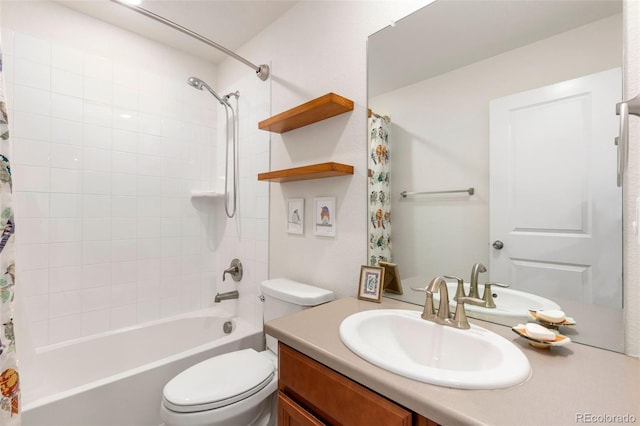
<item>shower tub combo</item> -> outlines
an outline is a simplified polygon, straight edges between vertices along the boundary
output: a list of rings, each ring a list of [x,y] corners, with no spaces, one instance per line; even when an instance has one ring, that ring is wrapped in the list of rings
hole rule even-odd
[[[233,318],[223,311],[216,308],[167,319],[152,322],[125,329],[49,346],[35,351],[32,357],[24,356],[22,369],[30,371],[29,377],[22,377],[23,426],[78,425],[118,425],[122,426],[161,425],[159,411],[163,386],[172,378],[191,365],[216,355],[245,348],[264,349],[264,339],[261,329],[241,319]]]

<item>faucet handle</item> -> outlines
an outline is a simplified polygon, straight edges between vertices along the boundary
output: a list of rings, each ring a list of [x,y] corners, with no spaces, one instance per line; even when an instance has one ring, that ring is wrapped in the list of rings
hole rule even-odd
[[[485,302],[484,300],[472,297],[462,297],[458,298],[454,316],[452,322],[455,327],[461,329],[470,329],[464,306],[465,303],[469,303],[480,306],[484,306]]]
[[[433,294],[429,289],[428,291],[428,286],[424,288],[416,287],[410,287],[413,291],[426,293],[426,298],[423,310],[421,317],[426,320],[431,320],[435,319],[436,315],[434,306],[433,301]]]
[[[457,280],[457,287],[455,295],[452,299],[456,301],[461,297],[465,297],[464,285],[464,281],[463,279],[456,276],[444,276],[445,279]]]
[[[484,284],[484,290],[482,298],[485,301],[484,306],[488,308],[497,308],[493,298],[493,294],[491,290],[492,285],[505,288],[509,287],[509,285],[497,282],[488,282]]]

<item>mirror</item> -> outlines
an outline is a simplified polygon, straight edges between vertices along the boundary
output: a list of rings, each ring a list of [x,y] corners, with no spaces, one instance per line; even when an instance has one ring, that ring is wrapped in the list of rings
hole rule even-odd
[[[404,290],[402,295],[385,292],[385,296],[423,305],[426,296],[409,288],[424,287],[434,276],[459,276],[468,284],[473,264],[480,261],[488,271],[479,274],[479,283],[496,282],[507,283],[517,296],[540,297],[558,306],[577,322],[574,327],[561,327],[561,332],[577,342],[623,352],[622,299],[622,190],[616,187],[615,104],[622,99],[622,3],[617,1],[468,1],[438,0],[368,38],[368,104],[374,123],[366,149],[370,162],[370,186],[367,192],[370,225],[369,258],[372,265],[383,259],[397,264]],[[530,318],[494,315],[509,295],[495,285],[492,290],[498,309],[467,309],[469,316],[513,326]]]

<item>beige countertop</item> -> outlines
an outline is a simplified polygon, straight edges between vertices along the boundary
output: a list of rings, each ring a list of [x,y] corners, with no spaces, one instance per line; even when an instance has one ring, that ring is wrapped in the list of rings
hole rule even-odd
[[[418,306],[384,298],[381,304],[345,298],[303,311],[296,314],[268,322],[265,326],[265,332],[297,350],[405,407],[446,426],[453,425],[573,425],[585,423],[616,424],[631,423],[640,424],[640,360],[612,352],[572,343],[566,346],[543,350],[533,348],[508,327],[473,320],[469,321],[493,331],[511,341],[525,353],[531,363],[532,375],[526,382],[510,388],[497,390],[464,390],[445,388],[411,380],[374,366],[351,352],[339,339],[339,326],[343,319],[356,312],[373,309],[397,309],[419,310]],[[630,421],[616,416],[632,416]]]

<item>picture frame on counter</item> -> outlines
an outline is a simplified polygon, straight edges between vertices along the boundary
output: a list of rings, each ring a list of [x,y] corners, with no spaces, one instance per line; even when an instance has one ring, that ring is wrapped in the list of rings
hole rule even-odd
[[[358,294],[357,299],[381,303],[382,294],[384,286],[385,268],[376,266],[361,265]]]

